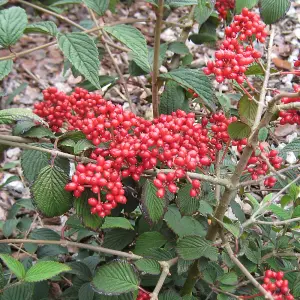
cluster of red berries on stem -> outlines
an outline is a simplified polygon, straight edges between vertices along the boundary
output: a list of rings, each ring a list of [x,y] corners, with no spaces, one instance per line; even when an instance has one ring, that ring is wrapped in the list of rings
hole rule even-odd
[[[139,290],[137,298],[137,300],[150,300],[150,296],[149,293],[146,292],[142,290]]]
[[[207,66],[203,71],[206,75],[215,74],[217,82],[221,83],[226,79],[230,79],[235,80],[238,84],[242,84],[246,80],[245,73],[248,66],[261,57],[261,53],[254,49],[252,42],[252,36],[254,35],[258,42],[264,43],[267,35],[264,24],[260,21],[260,16],[250,11],[246,8],[244,8],[241,15],[236,15],[233,22],[225,30],[226,39],[222,43],[219,50],[215,52],[215,61],[208,61]],[[243,42],[248,42],[248,45],[244,45]]]
[[[284,279],[284,273],[281,271],[277,272],[270,270],[265,271],[264,282],[262,286],[265,290],[271,294],[274,299],[275,300],[293,300],[295,299],[293,295],[291,294],[290,293],[288,280]]]
[[[220,19],[226,19],[227,15],[229,10],[233,10],[235,7],[235,0],[217,0],[215,4],[215,7],[219,14]]]
[[[88,92],[78,87],[69,97],[52,87],[44,91],[45,101],[35,105],[35,112],[50,123],[54,131],[79,130],[85,134],[87,139],[91,140],[96,147],[89,157],[97,162],[84,165],[79,163],[70,183],[66,185],[66,190],[72,191],[75,197],[80,197],[85,190],[91,190],[95,196],[91,196],[88,200],[92,213],[102,217],[110,214],[112,209],[119,204],[125,204],[127,200],[121,179],[131,176],[137,182],[145,171],[155,169],[172,169],[159,171],[154,181],[158,197],[163,198],[167,189],[170,193],[176,193],[178,185],[187,182],[191,183],[190,196],[195,197],[199,195],[201,187],[201,181],[187,177],[187,172],[206,173],[211,164],[215,161],[217,151],[225,150],[231,145],[237,145],[242,152],[246,140],[235,141],[231,140],[228,133],[228,125],[238,120],[236,117],[226,117],[222,111],[197,120],[194,113],[188,113],[179,110],[169,115],[162,115],[151,121],[135,116],[132,112],[124,111],[121,107],[103,99],[100,95]],[[280,163],[271,155],[270,159],[275,167]],[[262,170],[258,175],[265,175],[268,169],[264,164]],[[261,163],[259,158],[251,158],[251,165],[257,162]],[[48,114],[50,110],[53,117],[49,119]]]
[[[289,124],[291,125],[296,124],[300,125],[300,114],[299,110],[293,109],[292,109],[285,111],[281,111],[279,112],[280,122],[281,125]],[[300,102],[300,97],[296,97],[298,98],[285,98],[281,99],[282,104],[286,104],[291,103]],[[296,92],[300,92],[300,85],[294,85],[294,91]]]

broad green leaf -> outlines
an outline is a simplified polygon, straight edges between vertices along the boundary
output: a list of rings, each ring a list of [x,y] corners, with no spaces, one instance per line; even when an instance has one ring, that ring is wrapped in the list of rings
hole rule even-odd
[[[113,87],[116,83],[118,79],[119,78],[115,76],[101,75],[99,77],[100,86],[103,88],[107,86],[109,86],[109,88]],[[79,83],[77,86],[81,87],[89,91],[90,92],[97,90],[97,87],[96,87],[91,83],[87,80],[84,81]]]
[[[240,222],[242,222],[246,221],[245,213],[243,211],[240,204],[238,203],[234,200],[232,200],[230,204],[230,206],[234,215],[237,217]]]
[[[37,257],[40,259],[45,257],[50,258],[48,257],[53,257],[53,259],[60,255],[64,255],[68,254],[68,250],[67,248],[60,245],[46,245],[39,247],[37,251]]]
[[[162,300],[182,300],[182,299],[178,293],[173,290],[169,290],[165,291],[159,294],[159,298],[157,299]]]
[[[2,265],[0,265],[0,290],[2,290],[6,284],[6,282],[3,269]]]
[[[68,192],[64,189],[66,184],[68,183],[68,176],[59,168],[55,166],[45,166],[40,172],[38,176],[31,189],[34,199],[38,209],[44,214],[49,217],[58,216],[63,214],[70,209],[72,198],[72,194]]]
[[[279,206],[275,205],[276,204],[272,204],[267,208],[270,210],[277,216],[282,220],[286,220],[290,218],[291,216],[291,212],[284,209]]]
[[[13,135],[21,136],[26,132],[33,127],[37,126],[36,125],[33,121],[27,120],[23,121],[20,121],[14,126],[13,131]]]
[[[171,7],[178,7],[185,6],[194,5],[198,3],[198,0],[166,0],[166,4],[170,6]]]
[[[113,261],[102,266],[98,268],[92,282],[92,285],[95,290],[102,293],[108,293],[111,295],[130,292],[138,289],[139,283],[139,278],[134,268],[131,264],[126,261]]]
[[[92,300],[94,299],[94,295],[95,293],[90,283],[91,282],[86,282],[88,283],[83,284],[79,290],[78,293],[78,299],[81,300]]]
[[[177,194],[176,201],[177,207],[178,205],[179,210],[182,215],[191,215],[197,211],[199,207],[199,198],[190,196],[190,191],[192,187],[189,183],[184,186],[180,188]]]
[[[251,132],[251,128],[246,124],[240,121],[237,121],[230,124],[229,123],[228,129],[228,133],[231,139],[233,139],[237,140],[249,137],[249,136]]]
[[[1,80],[9,74],[12,70],[13,64],[13,60],[11,59],[7,60],[4,60],[0,61],[0,80]]]
[[[292,151],[297,158],[300,154],[300,138],[296,138],[298,139],[295,139],[291,142],[286,145],[282,150],[281,148],[279,155],[282,157],[286,157],[287,153]]]
[[[203,200],[200,200],[199,207],[198,211],[203,215],[205,216],[210,215],[214,214],[213,213],[213,207],[207,202]]]
[[[259,203],[255,197],[251,194],[249,193],[247,193],[245,194],[248,199],[250,202],[251,207],[253,208],[253,212],[254,212],[260,207]]]
[[[185,92],[183,88],[175,82],[174,81],[170,81],[166,83],[166,85],[164,91],[161,96],[159,108],[160,114],[164,114],[168,115],[178,110],[182,110],[187,112],[190,110],[189,107],[189,103],[185,96]]]
[[[7,254],[0,254],[0,257],[7,266],[12,273],[16,275],[16,277],[20,280],[24,279],[25,275],[25,269],[22,263],[17,260],[11,256]]]
[[[289,9],[291,4],[291,0],[260,0],[260,13],[263,21],[267,24],[271,24],[275,23],[281,19],[286,13]]]
[[[33,127],[31,128],[23,134],[24,137],[37,138],[44,138],[42,137],[51,138],[55,138],[55,136],[52,131],[48,128],[43,127],[39,126],[37,127]]]
[[[74,154],[78,154],[88,149],[97,148],[91,143],[92,142],[86,139],[81,139],[83,140],[79,140],[76,144],[74,148]]]
[[[76,213],[82,221],[83,225],[94,230],[97,230],[101,225],[103,221],[103,219],[98,216],[94,214],[91,214],[90,207],[88,204],[88,194],[89,193],[86,192],[82,193],[81,197],[75,199],[74,204],[74,206]]]
[[[177,266],[177,271],[178,275],[181,275],[187,272],[192,264],[193,264],[193,261],[187,261],[180,258],[178,261]]]
[[[210,102],[212,101],[212,87],[211,83],[209,79],[206,75],[204,75],[202,71],[192,69],[188,69],[180,68],[164,74],[160,74],[160,78],[167,79],[169,79],[175,81],[182,86],[187,89],[191,89],[195,91],[198,95],[207,101]]]
[[[27,16],[25,10],[19,7],[14,6],[0,11],[0,45],[6,48],[16,43],[22,35],[25,28],[27,24]]]
[[[92,279],[92,273],[90,269],[84,262],[80,261],[76,261],[68,264],[68,266],[72,269],[68,272],[74,274],[75,274],[80,278],[78,279],[91,281]]]
[[[257,6],[258,0],[236,0],[235,7],[237,15],[238,14],[240,14],[243,8],[247,8],[250,9],[254,7],[256,4]]]
[[[64,34],[58,34],[58,44],[65,56],[79,72],[96,87],[101,88],[99,80],[99,72],[100,62],[98,56],[98,51],[93,39],[84,33],[78,33],[74,33]]]
[[[26,273],[26,275],[24,279],[26,282],[37,282],[49,279],[63,272],[67,272],[67,271],[71,270],[71,268],[65,264],[60,263],[52,261],[39,261],[29,269]]]
[[[95,12],[99,15],[103,15],[108,8],[110,0],[83,0],[84,4]]]
[[[214,7],[214,0],[208,0],[210,1],[204,0],[198,0],[198,4],[195,8],[194,17],[197,23],[199,23],[200,26],[207,20],[213,11]]]
[[[25,29],[24,33],[38,33],[47,34],[55,37],[57,35],[58,31],[57,27],[55,23],[51,21],[45,21],[41,22],[38,22],[27,25],[26,29]]]
[[[268,129],[266,127],[262,127],[259,131],[258,136],[258,140],[261,142],[265,141],[267,139],[268,135]]]
[[[130,223],[128,219],[121,217],[106,217],[102,226],[100,227],[103,229],[121,228],[123,229],[132,230],[134,229]]]
[[[139,260],[135,262],[135,265],[140,272],[146,273],[154,275],[159,275],[161,272],[161,267],[159,263],[156,260],[150,259],[145,258],[147,259],[142,258],[144,259],[139,259]]]
[[[166,198],[167,197],[160,199],[156,194],[157,190],[152,181],[148,180],[146,180],[145,185],[144,183],[141,198],[143,210],[145,214],[145,217],[152,223],[156,223],[160,220],[161,220],[166,210],[168,202]]]
[[[13,218],[15,219],[10,219],[6,220],[4,224],[2,229],[3,233],[4,236],[7,237],[11,236],[14,231],[16,228],[20,220]]]
[[[60,239],[60,235],[56,232],[48,228],[37,228],[32,231],[29,236],[31,238],[29,239],[42,240],[48,240],[59,241]]]
[[[165,237],[160,233],[155,231],[151,231],[153,232],[146,232],[142,234],[138,237],[136,241],[136,245],[134,251],[135,254],[141,255],[147,250],[151,248],[158,248],[163,246],[167,241]]]
[[[48,124],[41,118],[32,112],[31,110],[23,108],[8,108],[10,109],[5,109],[0,111],[0,124],[10,124],[15,121],[26,120],[32,120],[40,123],[46,126],[48,126]]]
[[[238,111],[241,121],[249,125],[250,127],[254,123],[256,115],[257,110],[258,108],[258,104],[252,100],[248,100],[250,99],[245,95],[240,100],[238,104]]]
[[[136,235],[135,231],[131,230],[119,229],[113,229],[105,233],[103,245],[101,246],[108,248],[116,250],[122,250],[128,245],[132,243]]]
[[[228,272],[230,273],[226,273],[221,276],[218,280],[219,281],[223,284],[229,285],[233,285],[237,283],[238,282],[238,278],[236,273],[232,272]]]
[[[164,218],[167,224],[172,230],[176,234],[180,237],[183,237],[189,235],[205,236],[205,230],[201,224],[191,216],[181,216],[179,210],[176,208],[178,207],[170,206],[169,205],[167,213],[165,214]]]
[[[194,236],[186,236],[178,240],[176,248],[176,250],[180,258],[187,260],[192,260],[197,259],[204,256],[212,260],[217,260],[218,254],[218,250],[216,247],[212,246],[211,242],[202,237],[193,235]]]
[[[59,1],[55,1],[51,6],[52,7],[65,5],[72,4],[78,4],[82,3],[82,0],[57,0]]]
[[[122,25],[109,26],[105,27],[104,30],[121,42],[127,46],[128,48],[132,50],[131,54],[133,59],[140,68],[148,73],[149,73],[151,68],[148,59],[148,49],[145,37],[143,35],[139,30],[132,26],[128,25],[120,24]]]
[[[250,243],[248,242],[247,244],[246,242],[242,249],[244,250],[245,255],[247,258],[249,260],[255,264],[259,264],[259,263],[261,259],[261,250],[257,245],[252,242]]]
[[[172,53],[181,54],[186,54],[190,53],[188,47],[184,44],[186,43],[180,42],[172,42],[168,44],[168,50],[174,52]]]
[[[12,285],[12,286],[5,289],[2,295],[1,300],[32,300],[33,293],[33,289],[34,285],[30,283],[23,283],[16,285]]]

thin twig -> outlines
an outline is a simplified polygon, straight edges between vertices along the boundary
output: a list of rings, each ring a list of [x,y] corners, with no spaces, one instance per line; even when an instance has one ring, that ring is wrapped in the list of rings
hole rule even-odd
[[[170,270],[171,267],[177,263],[178,259],[178,257],[177,257],[168,261],[164,261],[160,262],[160,264],[162,268],[162,272],[158,281],[155,287],[153,293],[152,291],[151,296],[150,300],[158,300],[158,295],[166,279],[169,274]]]
[[[272,252],[267,254],[261,258],[261,261],[264,261],[268,259],[268,258],[275,257],[295,257],[300,258],[300,253],[296,253],[292,252],[288,253],[282,253]]]
[[[215,174],[217,178],[220,178],[220,151],[217,151],[216,154],[215,161],[216,159],[215,166]],[[215,197],[218,202],[220,199],[220,194],[221,192],[220,185],[217,184],[215,187]],[[225,153],[226,149],[224,152]]]
[[[224,294],[225,295],[227,295],[236,299],[239,299],[240,297],[229,292],[227,292],[215,287],[211,287],[212,291],[213,291]]]
[[[294,222],[300,221],[300,217],[296,217],[298,218],[294,218],[282,221],[264,221],[256,220],[255,223],[258,224],[270,225],[275,226],[279,226],[288,224]]]
[[[34,244],[55,245],[60,245],[64,247],[75,247],[84,249],[88,249],[99,253],[104,253],[118,256],[123,257],[130,259],[135,260],[141,259],[142,257],[134,254],[110,249],[99,246],[90,245],[85,243],[80,243],[63,240],[58,241],[54,240],[43,240],[21,239],[3,239],[5,240],[0,240],[0,244],[11,244],[9,243],[17,244],[30,243]]]
[[[160,42],[162,26],[162,22],[164,7],[164,0],[158,0],[158,6],[156,14],[155,36],[154,39],[154,55],[153,62],[152,83],[152,98],[153,116],[154,118],[158,118],[159,114],[159,93],[158,78],[159,74],[160,54]]]

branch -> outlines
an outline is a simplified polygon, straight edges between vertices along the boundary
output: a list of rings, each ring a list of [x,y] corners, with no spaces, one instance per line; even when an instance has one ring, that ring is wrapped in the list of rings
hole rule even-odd
[[[292,102],[292,103],[277,105],[276,108],[278,111],[289,110],[295,109],[300,110],[300,102]],[[299,93],[298,95],[300,96]]]
[[[60,245],[64,247],[75,247],[84,249],[88,249],[99,253],[104,253],[118,256],[123,257],[130,259],[135,260],[141,259],[142,257],[137,255],[120,251],[110,249],[99,246],[95,246],[83,243],[80,243],[63,240],[58,241],[50,240],[42,240],[22,239],[8,239],[4,240],[0,240],[0,244],[9,244],[11,243],[15,244],[30,243],[34,244],[55,245]]]
[[[0,56],[0,61],[17,58],[41,49],[43,49],[57,44],[57,40],[49,43],[35,47],[31,49],[25,50],[17,53],[13,53],[7,56],[1,57]],[[127,19],[123,19],[109,24],[104,25],[107,26],[112,26],[120,24],[128,24],[140,22],[145,22],[149,20],[147,19],[134,19],[136,18],[130,19],[131,18]],[[101,26],[98,28],[96,27],[91,29],[82,31],[81,33],[91,33],[99,31],[99,28],[102,29],[105,27]],[[114,43],[110,43],[111,47],[116,45]],[[121,48],[117,45],[117,49]]]
[[[293,222],[300,221],[300,217],[296,217],[298,218],[294,218],[282,221],[264,221],[256,220],[255,223],[260,224],[268,225],[277,226],[288,224]]]
[[[247,269],[237,258],[231,248],[228,242],[224,236],[224,235],[220,230],[220,235],[222,240],[224,244],[224,248],[226,249],[228,254],[231,259],[237,266],[242,272],[249,280],[265,297],[265,299],[269,299],[274,300],[272,296],[267,292],[251,274]]]
[[[178,257],[177,257],[168,261],[164,261],[160,262],[160,264],[162,268],[162,272],[158,281],[153,292],[152,291],[150,300],[158,300],[158,295],[164,283],[164,282],[169,274],[170,270],[171,267],[177,263],[178,259]]]
[[[292,253],[294,252],[286,253],[282,253],[272,252],[267,254],[261,258],[261,261],[264,261],[274,256],[275,257],[295,257],[300,258],[300,253]]]
[[[229,292],[224,291],[218,288],[211,286],[212,291],[224,294],[225,295],[227,295],[236,299],[240,299],[240,296],[235,295]]]
[[[153,63],[152,84],[152,98],[153,114],[153,118],[158,118],[159,116],[159,90],[158,83],[160,56],[160,39],[162,26],[162,22],[164,7],[164,0],[158,0],[158,6],[156,14],[155,36],[154,41],[154,56]]]
[[[268,84],[270,76],[271,63],[272,53],[272,49],[274,40],[275,32],[275,26],[273,26],[271,30],[271,31],[268,48],[267,57],[267,65],[265,71],[265,76],[262,88],[260,94],[260,96],[256,115],[254,123],[252,127],[254,129],[257,127],[261,119],[261,118],[265,104],[265,99],[267,91]]]
[[[215,166],[215,174],[217,178],[220,178],[220,151],[217,151],[215,161],[216,159]],[[220,199],[220,195],[221,191],[220,186],[218,183],[215,187],[215,197],[218,202]],[[224,153],[225,155],[225,152]]]

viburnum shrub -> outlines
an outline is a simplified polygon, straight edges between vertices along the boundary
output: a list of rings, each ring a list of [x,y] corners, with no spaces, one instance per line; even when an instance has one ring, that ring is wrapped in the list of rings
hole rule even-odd
[[[293,61],[294,69],[288,71],[276,70],[272,63],[274,36],[280,32],[276,23],[284,17],[291,4],[289,0],[237,1],[180,1],[172,0],[142,1],[142,18],[118,18],[118,14],[128,11],[130,16],[135,6],[108,0],[54,1],[34,4],[28,1],[18,0],[0,11],[0,45],[12,51],[0,57],[1,80],[12,71],[14,61],[32,52],[57,44],[65,59],[63,75],[78,77],[77,84],[67,91],[57,85],[44,87],[32,109],[13,107],[0,111],[0,123],[12,125],[12,134],[0,135],[1,148],[16,147],[23,149],[20,162],[23,184],[30,188],[31,198],[17,199],[1,226],[3,237],[0,242],[0,299],[157,300],[202,300],[258,299],[291,300],[300,298],[299,241],[300,202],[299,171],[300,139],[296,137],[300,119],[299,56]],[[199,70],[192,64],[195,53],[184,44],[187,38],[196,45],[205,44],[215,50],[213,57],[205,58],[206,63]],[[18,52],[13,48],[23,34],[49,34],[51,42]],[[169,27],[177,27],[183,31],[177,41],[162,43],[161,33]],[[70,5],[81,6],[88,19],[75,21],[68,18]],[[28,23],[27,6],[42,12],[41,21]],[[279,90],[281,75],[292,78],[293,90]],[[59,230],[47,227],[47,219],[57,217],[64,222]],[[59,19],[80,30],[66,33],[57,28]],[[286,139],[277,137],[277,133],[293,125],[294,134]],[[111,63],[110,75],[104,75],[99,63],[104,58]],[[140,23],[138,28],[154,26],[154,36],[145,36],[133,23]],[[0,184],[7,191],[7,185],[20,177],[15,175]],[[3,164],[3,170],[15,171],[17,163]],[[120,67],[117,58],[120,52],[125,52],[124,66]],[[117,99],[111,91],[112,86],[121,96]],[[178,12],[185,17],[173,22]],[[118,22],[108,21],[114,13]],[[217,34],[225,37],[217,44]],[[152,115],[143,113],[151,106]],[[90,30],[83,27],[88,21]],[[195,33],[196,23],[200,29]]]

